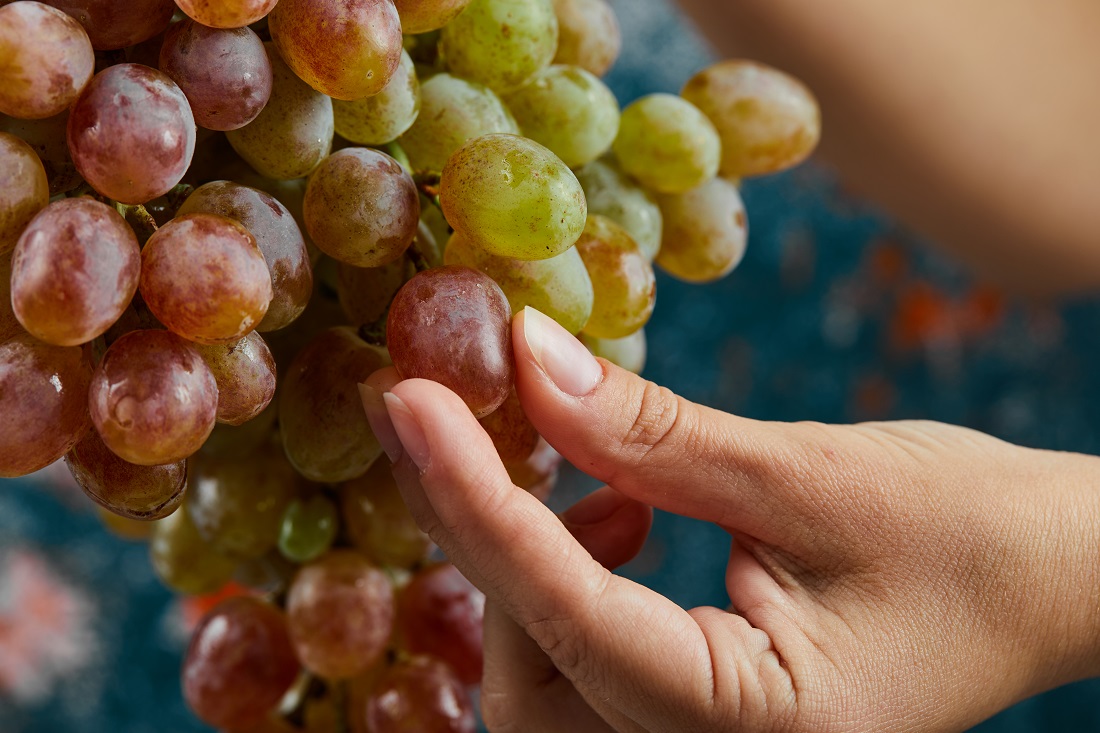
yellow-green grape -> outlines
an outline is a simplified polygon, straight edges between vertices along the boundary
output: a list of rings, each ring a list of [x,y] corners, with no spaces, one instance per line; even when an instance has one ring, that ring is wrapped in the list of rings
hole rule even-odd
[[[520,134],[518,124],[496,94],[486,86],[447,74],[440,73],[422,82],[420,112],[410,128],[398,139],[415,170],[441,171],[448,158],[470,139],[494,133]]]
[[[445,26],[463,11],[468,4],[470,0],[394,0],[401,19],[403,32],[407,35],[412,34],[421,34],[439,29]]]
[[[462,265],[476,269],[490,276],[502,289],[509,301],[513,313],[520,313],[528,305],[551,317],[571,333],[577,334],[588,321],[593,309],[593,287],[584,263],[574,247],[551,259],[529,261],[506,258],[491,254],[475,245],[464,235],[456,232],[451,238],[444,255],[446,265]]]
[[[656,294],[655,279],[652,267],[625,229],[605,217],[597,215],[591,216],[576,245],[591,278],[594,290],[594,305],[592,314],[583,331],[588,335],[605,339],[623,338],[642,328],[648,321],[655,305]]]
[[[245,127],[225,133],[234,150],[260,174],[271,179],[282,180],[301,178],[310,174],[327,156],[331,147],[334,133],[334,120],[331,99],[315,90],[298,78],[282,59],[271,43],[265,45],[273,71],[273,85],[271,97],[263,111]]]
[[[527,260],[547,259],[562,253],[575,243],[583,230],[587,214],[587,207],[583,191],[573,172],[549,150],[533,141],[513,135],[496,134],[478,138],[467,143],[450,158],[443,170],[440,188],[440,202],[447,221],[457,231],[461,231],[476,245],[495,255]]]
[[[661,245],[662,231],[662,219],[661,212],[653,195],[637,184],[620,170],[613,157],[609,156],[591,163],[576,172],[577,177],[583,188],[591,215],[596,214],[604,216],[616,222],[630,233],[648,260],[652,262],[656,257]]]
[[[600,79],[580,67],[555,65],[539,71],[526,85],[505,97],[505,101],[519,124],[523,134],[547,147],[572,168],[577,168],[596,159],[609,150],[618,132],[620,113],[618,101],[612,92]]]
[[[155,523],[122,516],[103,507],[97,507],[97,515],[104,527],[114,536],[129,541],[145,541],[150,539]]]
[[[618,162],[624,171],[652,190],[663,193],[679,193],[696,187],[717,174],[721,155],[721,143],[714,125],[698,108],[681,98],[666,94],[654,94],[639,99],[623,110],[619,132],[613,146]]]
[[[647,342],[644,328],[639,330],[634,333],[623,338],[615,339],[602,339],[590,336],[586,334],[581,334],[580,339],[593,355],[607,360],[622,368],[637,374],[641,374],[645,366],[647,355]]]
[[[553,0],[554,9],[559,22],[559,42],[554,62],[579,66],[598,76],[603,76],[614,63],[620,54],[622,41],[620,28],[614,10],[606,0]]]
[[[681,95],[702,110],[715,124],[722,142],[721,174],[726,177],[745,177],[779,172],[799,164],[812,153],[820,138],[821,128],[820,110],[813,94],[802,82],[783,72],[760,63],[734,60],[721,62],[701,72],[688,81]]]
[[[306,499],[295,500],[287,507],[283,516],[278,544],[279,550],[284,557],[298,563],[308,562],[321,556],[333,545],[339,524],[338,512],[334,503],[324,495],[318,494]]]
[[[206,594],[217,590],[230,580],[236,567],[236,561],[219,552],[199,534],[185,505],[169,516],[154,523],[149,550],[154,572],[167,587],[180,593],[192,595]]]
[[[455,74],[484,84],[499,92],[506,92],[522,86],[538,71],[551,63],[558,46],[558,22],[550,0],[473,0],[463,13],[444,27],[441,35],[440,52],[447,68]]]
[[[344,484],[340,490],[341,513],[346,534],[353,546],[380,564],[400,568],[412,567],[425,559],[432,544],[428,536],[421,531],[409,511],[394,480],[389,460],[381,457],[364,476]]]
[[[385,88],[375,95],[352,101],[333,100],[333,106],[336,132],[348,140],[360,144],[374,146],[390,143],[408,130],[415,120],[420,109],[420,85],[411,57],[402,50],[401,63]]]
[[[748,233],[746,212],[740,195],[735,185],[721,178],[715,178],[684,194],[659,196],[658,200],[664,219],[663,244],[656,261],[659,266],[671,275],[689,282],[702,283],[714,281],[728,275],[741,261],[745,252]]]

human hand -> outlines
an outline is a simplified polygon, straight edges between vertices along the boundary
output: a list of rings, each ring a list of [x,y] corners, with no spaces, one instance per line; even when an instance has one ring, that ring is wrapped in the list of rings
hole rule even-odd
[[[374,374],[363,398],[376,433],[395,461],[395,475],[413,514],[460,570],[487,594],[483,712],[490,731],[919,731],[964,729],[1027,695],[1098,672],[1100,509],[1090,481],[1100,468],[1094,458],[1021,449],[966,429],[920,422],[835,426],[754,422],[693,404],[605,362],[595,361],[574,338],[537,311],[528,310],[515,318],[513,334],[519,396],[533,424],[566,459],[609,485],[558,519],[536,499],[512,485],[488,438],[456,394],[423,379],[398,383],[393,369]],[[733,535],[726,581],[734,613],[707,607],[685,611],[661,595],[607,571],[636,552],[650,525],[647,505],[716,523]]]

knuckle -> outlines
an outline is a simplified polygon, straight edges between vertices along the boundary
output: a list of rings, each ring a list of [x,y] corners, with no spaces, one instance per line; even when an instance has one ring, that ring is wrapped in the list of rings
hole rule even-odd
[[[587,663],[588,657],[582,635],[577,632],[576,624],[569,619],[561,618],[545,618],[526,624],[527,632],[562,673],[576,685],[584,686],[591,681]]]
[[[640,396],[636,403],[629,429],[621,438],[623,448],[639,452],[644,456],[660,446],[670,438],[679,423],[683,409],[682,401],[672,391],[651,382],[645,382]]]
[[[481,695],[481,708],[482,718],[487,730],[491,733],[519,733],[522,729],[521,722],[525,717],[521,709],[523,706],[516,701],[514,695],[508,690],[498,688],[496,684],[487,680],[483,684]]]

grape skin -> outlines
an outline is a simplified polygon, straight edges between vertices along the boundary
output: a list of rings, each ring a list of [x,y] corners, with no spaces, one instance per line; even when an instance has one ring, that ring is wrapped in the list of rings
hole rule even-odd
[[[328,551],[336,537],[339,520],[337,509],[333,502],[324,495],[318,494],[306,499],[296,500],[289,505],[283,515],[278,545],[282,555],[293,562],[302,563],[310,562]]]
[[[662,211],[664,224],[663,245],[656,261],[659,266],[671,275],[688,282],[701,283],[712,282],[728,275],[742,260],[747,245],[748,226],[744,205],[736,185],[721,178],[716,178],[683,194],[659,196],[658,200]]]
[[[45,171],[34,151],[27,143],[11,134],[0,132],[0,254],[7,253],[14,248],[24,228],[49,202],[50,193]]]
[[[234,29],[253,24],[268,15],[279,0],[176,0],[177,6],[194,21],[211,28]]]
[[[165,30],[177,8],[174,0],[129,0],[125,3],[120,3],[116,0],[44,0],[44,4],[57,8],[77,20],[87,33],[93,48],[97,51],[123,49],[143,42],[152,38]]]
[[[609,219],[597,215],[590,217],[577,247],[592,280],[595,296],[592,316],[583,332],[599,338],[623,338],[643,327],[648,321],[655,305],[656,294],[654,273],[652,268],[628,233]]]
[[[82,180],[77,172],[68,148],[67,137],[68,109],[59,115],[38,120],[24,120],[0,114],[0,133],[8,133],[21,139],[31,147],[40,160],[48,181],[50,196],[69,192],[81,184]],[[4,204],[0,202],[0,210]]]
[[[497,410],[478,421],[492,440],[502,462],[506,464],[524,462],[533,454],[541,437],[524,411],[515,390],[513,390],[503,404]]]
[[[464,11],[469,4],[471,0],[394,0],[402,25],[402,32],[406,35],[422,34],[442,28]]]
[[[654,191],[662,193],[681,193],[702,184],[717,174],[721,157],[721,145],[717,130],[708,118],[689,102],[670,94],[654,94],[639,99],[623,110],[618,136],[613,145],[616,158],[624,171]]]
[[[179,593],[191,595],[199,595],[213,592],[219,589],[232,577],[237,562],[218,552],[202,538],[195,527],[187,510],[185,505],[165,518],[154,523],[149,549],[151,563],[158,578],[169,588]]]
[[[654,261],[661,246],[663,220],[660,209],[653,195],[635,183],[620,170],[613,157],[606,157],[589,164],[576,172],[585,194],[590,215],[601,215],[613,220],[629,232],[639,246],[647,260]]]
[[[217,422],[238,427],[259,415],[271,402],[276,390],[276,366],[271,351],[259,333],[252,332],[234,344],[194,345],[210,369],[218,386]]]
[[[602,77],[613,66],[621,51],[622,40],[619,24],[613,8],[606,0],[553,0],[554,8],[559,24],[559,41],[554,63],[575,65],[585,69],[598,77]]]
[[[41,119],[59,114],[69,107],[91,80],[95,65],[94,52],[87,34],[79,23],[61,11],[38,2],[18,2],[0,8],[0,112],[23,119]]]
[[[645,366],[647,354],[647,342],[644,329],[640,329],[631,335],[617,339],[602,339],[584,334],[580,334],[580,339],[593,355],[607,360],[626,370],[637,374],[641,374]]]
[[[10,290],[11,278],[11,253],[4,254],[0,252],[0,344],[4,343],[15,336],[24,333],[22,327],[11,308],[11,294]]]
[[[485,596],[463,576],[453,564],[442,563],[420,570],[398,596],[397,617],[398,632],[406,649],[412,653],[430,655],[447,663],[461,682],[467,685],[475,685],[481,680],[483,662],[482,645]]]
[[[182,503],[187,480],[187,465],[185,461],[159,466],[139,466],[127,462],[115,455],[104,443],[96,431],[90,429],[65,457],[65,461],[74,478],[86,495],[102,507],[118,516],[141,521],[149,521],[161,519],[175,512]]]
[[[443,663],[430,657],[418,656],[399,663],[385,673],[367,699],[363,713],[352,711],[353,721],[359,713],[365,715],[367,729],[374,733],[405,733],[410,730],[419,733],[475,733],[476,722],[469,698],[452,670]]]
[[[333,105],[336,132],[347,140],[364,145],[382,145],[392,142],[408,130],[415,121],[420,110],[420,85],[412,58],[403,49],[400,64],[385,88],[375,95],[352,101],[334,100]]]
[[[379,564],[400,568],[409,568],[423,560],[432,545],[430,539],[419,528],[402,498],[393,476],[389,460],[382,456],[365,475],[344,484],[340,489],[340,504],[344,530],[348,539],[354,547]]]

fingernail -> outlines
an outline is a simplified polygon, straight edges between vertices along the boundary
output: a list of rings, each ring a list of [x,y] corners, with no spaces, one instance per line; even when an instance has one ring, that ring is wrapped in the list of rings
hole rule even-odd
[[[395,430],[382,395],[376,390],[368,385],[360,383],[358,386],[368,421],[375,436],[392,463],[396,463],[401,456],[403,451],[402,444]]]
[[[586,497],[562,514],[562,519],[564,523],[575,526],[585,526],[598,524],[608,519],[624,506],[629,503],[630,499],[624,495],[614,490],[604,489]]]
[[[539,366],[560,391],[575,397],[581,397],[590,394],[603,378],[603,369],[583,344],[551,318],[530,307],[524,309],[523,331],[525,340]]]
[[[389,416],[401,445],[413,461],[422,471],[426,469],[429,463],[430,453],[427,440],[421,426],[407,406],[399,397],[392,393],[385,393],[383,397]]]

